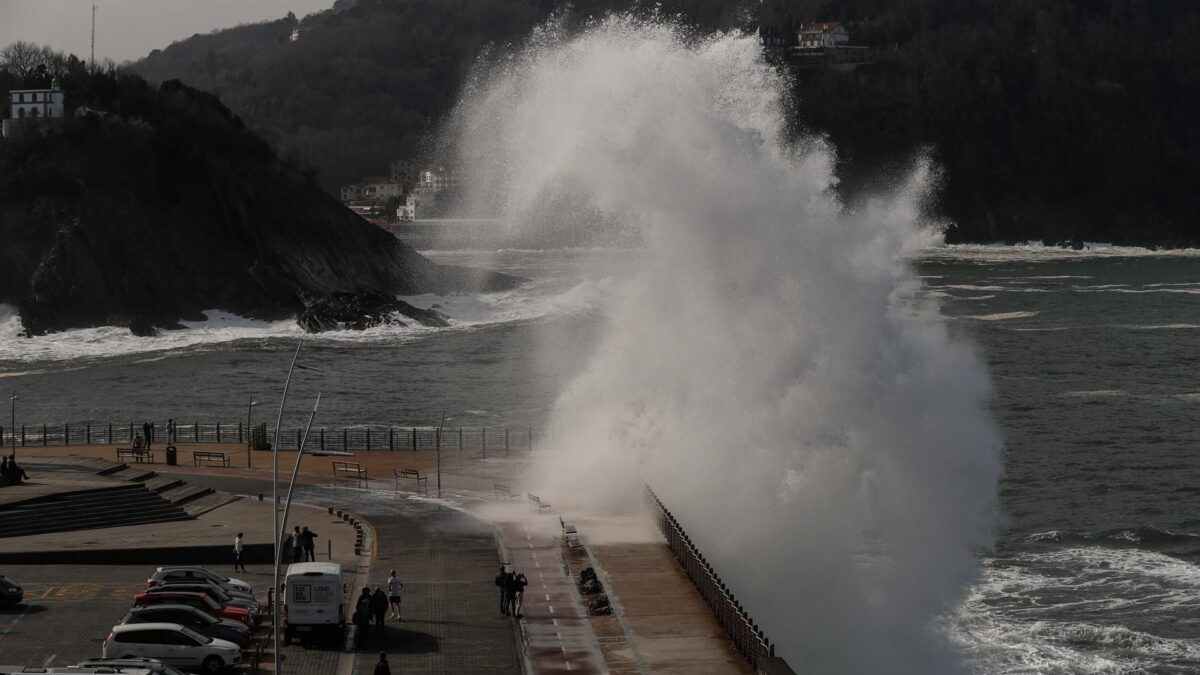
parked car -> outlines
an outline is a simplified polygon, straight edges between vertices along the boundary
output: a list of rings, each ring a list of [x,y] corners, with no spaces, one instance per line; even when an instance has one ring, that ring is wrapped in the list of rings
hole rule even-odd
[[[102,651],[104,657],[144,657],[157,659],[167,664],[190,668],[198,667],[205,673],[218,673],[241,662],[241,649],[235,643],[203,636],[181,625],[172,623],[141,623],[114,626],[111,633],[104,641]]]
[[[145,666],[139,666],[116,667],[105,665],[103,666],[58,666],[52,667],[30,666],[0,666],[0,675],[17,675],[29,673],[37,673],[54,675],[77,674],[84,674],[156,675],[155,671]]]
[[[176,565],[159,567],[148,581],[148,588],[158,585],[166,580],[185,581],[196,581],[202,578],[207,579],[220,586],[247,593],[253,593],[251,586],[247,582],[237,579],[228,577],[210,569],[200,566],[191,566]]]
[[[147,590],[137,594],[134,599],[134,606],[139,607],[166,604],[184,604],[198,609],[216,618],[235,620],[252,629],[255,625],[253,617],[249,611],[243,608],[221,605],[203,593],[177,592],[165,592],[151,593]]]
[[[21,603],[23,599],[23,589],[18,583],[0,574],[0,606],[9,606]]]
[[[208,637],[212,637],[229,641],[244,647],[251,641],[251,630],[240,622],[216,618],[203,611],[187,605],[177,604],[165,604],[131,608],[122,620],[121,624],[140,623],[177,623]]]
[[[155,659],[147,658],[105,658],[101,657],[88,660],[74,666],[80,668],[94,667],[99,668],[109,668],[121,673],[140,673],[142,668],[153,675],[184,675],[183,672],[172,666]]]
[[[218,587],[204,583],[171,583],[166,584],[147,589],[146,593],[179,592],[195,592],[204,594],[223,606],[231,606],[244,608],[251,612],[256,618],[262,613],[258,604],[252,597],[248,599],[242,594],[235,596]]]

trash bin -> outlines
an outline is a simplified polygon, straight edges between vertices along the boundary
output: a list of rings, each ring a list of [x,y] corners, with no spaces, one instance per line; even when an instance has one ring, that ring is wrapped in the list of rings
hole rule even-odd
[[[173,466],[177,465],[177,448],[173,445],[168,445],[165,450],[166,452],[166,465]]]

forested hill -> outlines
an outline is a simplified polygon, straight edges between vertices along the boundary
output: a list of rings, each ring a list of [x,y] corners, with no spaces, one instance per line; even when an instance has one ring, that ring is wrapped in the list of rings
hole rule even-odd
[[[944,171],[939,209],[952,222],[951,239],[975,241],[1076,238],[1162,245],[1200,245],[1200,26],[1200,3],[1190,0],[769,0],[765,3],[712,0],[675,0],[658,4],[663,15],[681,14],[701,28],[789,27],[811,20],[844,22],[856,43],[876,47],[877,62],[850,72],[815,70],[796,72],[797,129],[827,133],[839,150],[842,188],[848,200],[888,182],[923,148],[929,148]],[[643,5],[626,0],[576,0],[567,11],[562,0],[339,0],[334,9],[296,22],[294,17],[193,37],[150,55],[134,67],[151,80],[175,78],[216,93],[253,127],[284,148],[294,148],[318,168],[321,182],[330,190],[368,174],[385,174],[390,160],[413,155],[451,107],[471,64],[487,49],[520,42],[532,27],[559,11],[575,24],[591,15]],[[300,40],[289,42],[292,28],[300,28]]]

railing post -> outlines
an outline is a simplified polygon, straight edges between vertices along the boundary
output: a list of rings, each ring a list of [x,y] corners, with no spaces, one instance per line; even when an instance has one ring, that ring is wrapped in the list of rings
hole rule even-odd
[[[216,422],[216,439],[217,443],[221,443],[221,426],[220,422]]]
[[[47,427],[44,423],[42,426],[42,432],[43,446],[47,446]]]
[[[91,442],[90,421],[86,426],[86,434],[85,439],[87,445],[91,445],[92,440]]]
[[[325,427],[321,427],[319,435],[320,448],[323,452],[325,449]]]
[[[198,421],[195,421],[193,426],[194,436],[194,442],[199,442],[199,425]]]
[[[371,450],[370,439],[370,428],[369,425],[366,429],[365,444],[366,442],[366,450],[369,451]]]
[[[348,448],[347,437],[347,428],[343,427],[342,437],[343,445],[342,450],[346,452]]]
[[[505,455],[508,456],[509,452],[509,428],[505,426]]]
[[[417,431],[415,427],[413,427],[411,437],[412,442],[411,445],[411,450],[415,452],[417,448]]]
[[[487,428],[483,426],[482,431],[482,457],[486,459],[487,443]]]
[[[461,426],[458,431],[458,448],[461,454],[463,448],[463,430]]]
[[[238,443],[240,444],[245,442],[243,439],[243,426],[239,419],[237,426],[238,434]]]
[[[388,433],[388,441],[389,451],[394,451],[394,428],[389,426]]]
[[[296,433],[296,447],[299,453],[301,441],[302,435],[302,430],[299,428],[297,428]]]
[[[69,428],[69,423],[64,423],[64,445],[70,445]]]

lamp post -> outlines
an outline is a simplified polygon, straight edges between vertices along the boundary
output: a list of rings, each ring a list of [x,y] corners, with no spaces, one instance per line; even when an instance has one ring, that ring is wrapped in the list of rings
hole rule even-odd
[[[445,420],[446,413],[443,411],[437,433],[436,451],[437,463],[437,486],[438,498],[440,499],[442,495],[441,490],[441,475],[440,471],[441,465],[441,438]]]
[[[15,419],[15,404],[19,397],[16,394],[14,390],[11,396],[11,413],[10,432],[12,440],[12,451],[11,455],[13,460],[15,460],[16,450]]]
[[[248,403],[247,424],[247,432],[248,436],[247,451],[247,467],[251,469],[251,451],[253,448],[254,441],[253,434],[253,429],[251,425],[251,420],[252,408],[258,404],[251,396]]]

